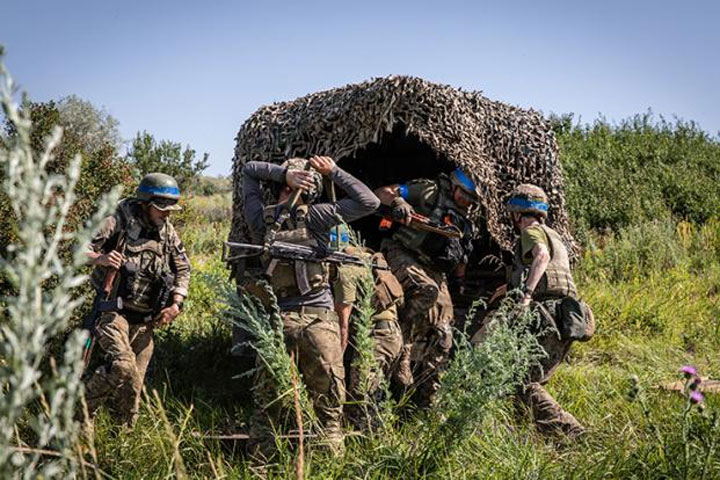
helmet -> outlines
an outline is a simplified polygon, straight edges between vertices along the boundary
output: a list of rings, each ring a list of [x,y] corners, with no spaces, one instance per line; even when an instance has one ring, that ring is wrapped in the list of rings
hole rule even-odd
[[[321,196],[323,189],[323,179],[321,174],[311,167],[308,171],[313,175],[313,180],[315,184],[314,188],[308,191],[303,192],[303,198],[306,203],[311,203]],[[281,166],[288,169],[299,170],[305,170],[308,163],[307,160],[300,158],[290,158],[284,162]]]
[[[531,184],[522,184],[515,187],[507,203],[508,208],[511,212],[528,213],[537,214],[544,218],[547,217],[548,208],[549,208],[547,196],[541,187]]]
[[[480,196],[480,190],[476,185],[461,169],[457,168],[451,172],[450,177],[452,185],[458,186],[460,188],[471,197],[472,197],[474,201],[478,200]]]
[[[178,185],[176,181],[172,176],[162,173],[155,173],[145,174],[138,187],[136,198],[142,201],[148,202],[155,206],[158,210],[165,211],[169,211],[180,210],[181,208],[177,203],[179,199],[180,193]]]

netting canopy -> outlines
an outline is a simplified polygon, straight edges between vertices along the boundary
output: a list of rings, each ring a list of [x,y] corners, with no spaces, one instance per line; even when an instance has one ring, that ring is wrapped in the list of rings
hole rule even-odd
[[[245,163],[258,160],[279,163],[290,157],[308,157],[315,154],[332,156],[340,166],[367,183],[371,188],[418,178],[433,178],[460,166],[483,190],[482,207],[474,221],[503,251],[510,249],[515,238],[504,203],[515,185],[528,182],[537,184],[547,191],[551,205],[549,223],[572,245],[565,205],[562,175],[555,138],[548,122],[536,111],[523,109],[488,99],[478,92],[469,92],[414,77],[390,76],[307,95],[294,100],[261,107],[242,125],[236,138],[233,172],[234,198],[231,240],[238,241],[248,238],[242,212],[242,168]],[[372,238],[369,223],[360,223],[359,228]]]

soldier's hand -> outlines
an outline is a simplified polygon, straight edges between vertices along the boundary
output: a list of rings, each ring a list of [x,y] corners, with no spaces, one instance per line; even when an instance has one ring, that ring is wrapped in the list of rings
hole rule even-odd
[[[411,220],[412,215],[414,211],[413,207],[406,201],[401,197],[397,197],[392,201],[391,205],[393,219],[401,223],[405,224],[409,224]]]
[[[158,315],[155,321],[155,326],[161,328],[170,324],[171,324],[180,313],[180,310],[177,304],[173,303],[172,305],[163,309]]]
[[[101,255],[95,260],[95,264],[98,265],[115,269],[120,269],[124,261],[124,256],[115,250],[114,250],[106,254]]]
[[[312,167],[322,175],[325,176],[330,175],[336,164],[332,158],[328,156],[314,156],[309,159],[309,161]]]
[[[288,169],[286,176],[286,181],[287,185],[293,189],[309,190],[315,187],[312,173],[304,170],[294,169]]]

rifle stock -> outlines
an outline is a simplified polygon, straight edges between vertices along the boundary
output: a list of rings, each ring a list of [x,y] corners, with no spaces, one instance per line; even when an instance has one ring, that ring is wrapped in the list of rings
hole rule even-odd
[[[440,224],[432,221],[427,217],[416,213],[411,214],[410,224],[405,225],[410,228],[437,234],[449,238],[462,238],[463,234],[457,226],[453,225]],[[379,229],[386,230],[392,228],[393,223],[397,221],[393,218],[392,209],[388,206],[382,204],[375,214],[382,217]]]

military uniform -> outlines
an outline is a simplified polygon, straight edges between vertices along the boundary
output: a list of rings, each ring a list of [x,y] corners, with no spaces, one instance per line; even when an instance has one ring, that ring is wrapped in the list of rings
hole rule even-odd
[[[405,226],[400,226],[390,239],[383,240],[382,249],[394,274],[401,283],[405,294],[405,306],[399,313],[405,344],[405,356],[408,349],[412,349],[412,359],[416,362],[413,371],[413,385],[416,390],[415,401],[421,407],[428,406],[439,387],[439,374],[446,366],[452,344],[453,306],[448,287],[447,275],[455,270],[458,265],[465,263],[470,252],[473,227],[466,217],[467,210],[459,206],[453,201],[451,180],[444,173],[436,180],[418,179],[398,186],[400,198],[410,204],[416,212],[439,224],[453,224],[463,233],[463,239],[451,239],[438,234],[421,231]]]
[[[567,250],[560,237],[555,231],[543,224],[528,227],[522,231],[520,241],[516,249],[511,272],[509,285],[511,289],[520,288],[532,262],[532,252],[536,245],[541,244],[546,246],[551,256],[548,266],[538,285],[533,292],[531,307],[538,309],[542,321],[540,329],[546,332],[537,339],[548,356],[541,359],[540,365],[531,369],[527,382],[517,395],[519,402],[528,408],[539,430],[544,433],[563,432],[572,436],[582,433],[584,429],[574,416],[563,409],[544,387],[557,367],[563,361],[570,349],[573,339],[564,337],[560,331],[563,320],[560,316],[560,303],[567,297],[577,300],[578,296],[571,272]]]
[[[587,341],[594,332],[594,321],[590,309],[578,299],[578,295],[571,271],[567,249],[558,233],[544,224],[548,208],[547,197],[542,189],[532,184],[523,184],[516,187],[508,202],[508,208],[513,213],[516,224],[521,230],[509,275],[508,290],[523,290],[529,308],[537,311],[540,317],[538,342],[547,354],[528,374],[527,380],[516,395],[518,406],[522,406],[530,412],[540,432],[545,433],[561,432],[572,437],[583,433],[584,429],[574,416],[564,410],[544,388],[551,375],[566,356],[574,340]],[[544,271],[532,290],[529,284],[535,255],[534,251],[538,246],[547,251],[550,258]],[[487,334],[489,321],[473,337],[473,343],[480,342]]]
[[[381,394],[380,389],[383,378],[388,380],[400,354],[403,344],[402,334],[398,322],[398,306],[402,306],[403,298],[402,286],[389,270],[372,269],[372,281],[375,288],[371,302],[374,313],[372,317],[373,324],[370,336],[373,341],[373,355],[380,371],[370,372],[366,393],[373,400],[378,400]],[[343,265],[337,267],[337,273],[333,286],[336,304],[352,305],[356,303],[358,287],[364,276],[370,274],[365,266]],[[360,373],[354,363],[356,353],[352,347],[349,360],[350,370],[348,390],[352,401],[360,401]],[[389,266],[381,252],[374,253],[351,246],[346,246],[344,252],[366,258],[373,265],[384,267]],[[364,429],[367,425],[362,410],[358,405],[352,403],[347,409],[347,417],[357,426]],[[354,331],[352,323],[350,329]]]
[[[153,352],[153,319],[165,305],[158,305],[158,299],[162,296],[169,299],[174,295],[187,296],[190,276],[190,263],[179,237],[171,224],[167,222],[160,228],[149,223],[145,217],[140,201],[133,199],[125,199],[120,202],[114,215],[107,218],[91,243],[92,251],[99,253],[107,253],[124,243],[121,253],[127,258],[116,279],[116,295],[122,299],[120,310],[104,312],[94,326],[94,337],[106,356],[107,362],[99,367],[88,379],[86,385],[86,401],[91,415],[107,400],[113,400],[115,410],[127,424],[133,425],[137,417],[141,392],[147,367]],[[91,277],[94,286],[99,292],[108,269],[96,266]]]
[[[318,262],[299,262],[277,259],[266,259],[265,268],[277,298],[283,321],[283,330],[288,351],[296,352],[298,367],[311,399],[326,441],[333,448],[342,448],[342,433],[341,429],[342,407],[345,400],[344,373],[338,323],[329,282],[329,270],[327,264]],[[336,166],[330,174],[330,179],[347,193],[346,197],[336,202],[301,205],[288,212],[284,212],[279,232],[274,232],[269,227],[283,210],[282,205],[265,207],[259,181],[269,181],[285,184],[287,168],[264,162],[249,162],[244,167],[244,215],[254,241],[269,241],[271,235],[276,240],[321,248],[328,245],[330,229],[344,220],[349,222],[371,213],[379,206],[379,200],[364,184]],[[257,453],[270,454],[272,446],[267,442],[272,421],[279,421],[283,413],[278,411],[279,402],[269,405],[279,392],[255,388],[259,405],[251,420],[251,435],[258,449]],[[267,372],[261,367],[256,385],[269,385]]]

